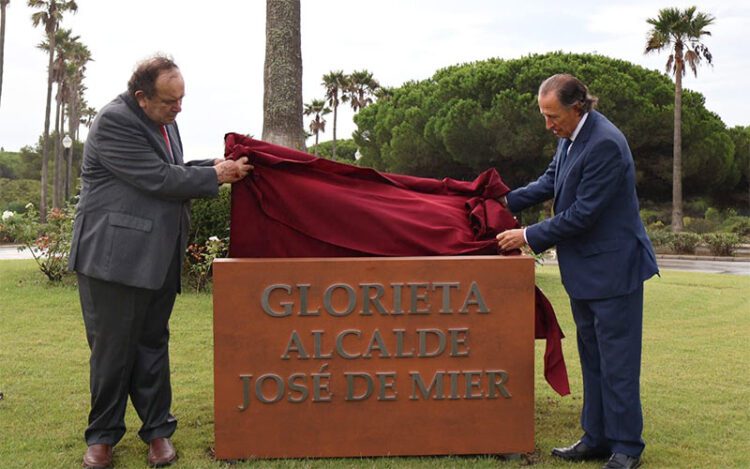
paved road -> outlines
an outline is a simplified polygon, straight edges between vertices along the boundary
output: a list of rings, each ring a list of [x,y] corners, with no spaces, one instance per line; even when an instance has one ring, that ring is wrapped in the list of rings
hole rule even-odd
[[[675,256],[657,256],[657,262],[661,270],[679,270],[697,272],[727,274],[742,275],[746,275],[750,276],[750,257],[745,260],[716,260],[712,258],[707,259],[693,258],[686,259]],[[556,261],[552,260],[545,260],[544,265],[556,265]]]
[[[33,258],[31,254],[28,250],[19,251],[18,246],[12,245],[0,245],[0,260],[5,259],[31,259]]]
[[[738,260],[728,261],[697,259],[694,258],[688,259],[674,257],[660,256],[658,259],[658,263],[661,269],[684,270],[698,272],[730,274],[741,275],[750,275],[750,257],[745,260]],[[19,252],[16,246],[4,245],[0,245],[0,260],[5,259],[31,259],[32,257],[28,250],[24,250]],[[545,264],[554,265],[557,263],[552,260],[545,260]]]

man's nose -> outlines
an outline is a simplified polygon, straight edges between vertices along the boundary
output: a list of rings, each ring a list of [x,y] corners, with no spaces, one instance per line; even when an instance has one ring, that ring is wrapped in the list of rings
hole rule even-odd
[[[546,129],[549,130],[551,129],[553,124],[552,123],[551,119],[545,117],[545,121]]]

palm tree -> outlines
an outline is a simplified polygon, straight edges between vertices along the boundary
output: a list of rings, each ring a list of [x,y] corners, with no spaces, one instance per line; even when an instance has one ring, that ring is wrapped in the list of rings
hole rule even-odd
[[[349,97],[351,106],[355,113],[359,110],[372,103],[377,91],[380,87],[378,81],[374,79],[372,73],[366,70],[354,71],[349,77],[349,81],[347,85],[346,91]]]
[[[266,0],[266,44],[264,69],[263,140],[273,143],[302,150],[305,150],[305,136],[303,120],[301,38],[300,27],[300,0]]]
[[[670,49],[670,54],[666,64],[666,71],[675,75],[674,135],[673,156],[673,202],[671,227],[674,232],[682,231],[683,227],[682,194],[682,153],[681,136],[682,114],[682,78],[685,74],[687,64],[697,78],[697,67],[703,58],[711,65],[712,56],[708,49],[701,41],[702,36],[711,36],[710,32],[705,29],[714,22],[715,18],[707,14],[696,12],[695,6],[683,10],[676,8],[669,8],[661,9],[657,18],[649,18],[647,22],[654,27],[648,33],[645,53]]]
[[[55,55],[52,72],[54,82],[57,86],[55,101],[56,105],[55,111],[54,146],[53,204],[54,209],[61,207],[64,195],[62,142],[66,105],[69,101],[68,61],[75,44],[79,41],[80,36],[73,36],[71,29],[58,29],[55,34]],[[49,47],[48,41],[44,41],[36,47],[46,51]]]
[[[47,170],[49,155],[49,133],[53,78],[53,63],[55,48],[56,33],[65,11],[77,12],[77,5],[74,0],[28,0],[28,7],[40,10],[32,14],[32,22],[34,26],[44,25],[45,33],[49,47],[47,93],[42,156],[41,183],[40,218],[42,222],[46,222],[47,205],[46,201],[47,191]]]
[[[86,88],[83,84],[87,63],[93,60],[89,49],[82,42],[76,41],[71,44],[66,71],[68,87],[68,102],[67,106],[68,118],[68,134],[73,140],[77,140],[78,136],[78,130],[81,124],[81,116],[85,108],[86,103],[83,97]],[[64,194],[65,200],[70,199],[72,187],[73,159],[73,149],[67,150],[66,173],[65,177]]]
[[[0,101],[2,94],[3,68],[4,62],[4,44],[5,40],[6,20],[6,8],[10,0],[0,0]]]
[[[309,125],[310,132],[315,136],[315,148],[314,153],[317,157],[319,138],[319,133],[325,131],[326,120],[321,117],[331,112],[330,108],[326,106],[324,100],[313,99],[311,103],[305,104],[304,115],[308,116],[313,114],[314,116]]]
[[[340,70],[330,72],[323,76],[323,85],[326,89],[326,97],[327,103],[332,107],[333,113],[333,132],[332,157],[336,159],[336,147],[337,111],[339,104],[348,100],[348,96],[344,92],[348,83],[348,77]]]

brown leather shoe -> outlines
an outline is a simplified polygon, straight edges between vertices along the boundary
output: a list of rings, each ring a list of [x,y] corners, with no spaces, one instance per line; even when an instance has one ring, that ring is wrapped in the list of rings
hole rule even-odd
[[[106,444],[94,444],[89,446],[83,458],[83,467],[89,469],[106,469],[112,467],[112,461],[113,449],[112,445]]]
[[[148,464],[152,467],[162,467],[171,465],[177,458],[177,454],[175,449],[169,438],[155,438],[149,442]]]

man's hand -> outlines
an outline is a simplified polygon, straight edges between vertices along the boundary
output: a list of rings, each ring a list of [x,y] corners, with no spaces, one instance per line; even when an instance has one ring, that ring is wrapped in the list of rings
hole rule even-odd
[[[511,230],[507,230],[497,235],[498,245],[501,251],[510,251],[515,249],[519,249],[526,244],[524,236],[524,229],[513,229]]]
[[[213,166],[217,174],[217,179],[220,184],[227,183],[234,183],[244,178],[254,167],[248,163],[248,157],[242,157],[237,160],[225,160],[217,163]]]

